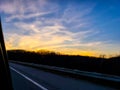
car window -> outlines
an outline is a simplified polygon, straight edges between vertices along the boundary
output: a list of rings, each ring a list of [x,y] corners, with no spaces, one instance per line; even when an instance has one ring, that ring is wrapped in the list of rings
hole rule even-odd
[[[11,83],[15,90],[55,90],[59,89],[64,90],[87,90],[91,88],[95,88],[96,90],[100,90],[104,89],[107,90],[115,89],[119,89],[120,75],[120,42],[119,38],[120,32],[120,14],[119,10],[120,8],[120,4],[118,0],[111,0],[107,1],[99,0],[0,0],[0,13],[2,25],[1,32],[0,40],[0,45],[1,52],[0,56],[1,60],[0,62],[1,70],[1,74],[4,70],[3,76],[6,75],[6,80],[8,84]]]

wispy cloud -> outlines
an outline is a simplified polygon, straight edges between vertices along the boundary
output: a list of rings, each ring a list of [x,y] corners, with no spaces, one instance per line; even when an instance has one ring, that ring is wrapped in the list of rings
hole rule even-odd
[[[11,46],[15,47],[14,45],[19,48],[25,48],[27,47],[29,49],[41,47],[42,48],[55,48],[62,47],[66,48],[67,46],[72,47],[84,46],[86,47],[94,45],[91,42],[85,43],[83,45],[82,41],[90,35],[95,34],[92,32],[96,32],[93,30],[89,30],[87,29],[83,31],[79,30],[76,32],[70,30],[71,27],[74,27],[76,29],[83,26],[87,24],[86,18],[85,20],[82,16],[86,15],[91,12],[94,7],[88,8],[87,6],[83,5],[80,6],[82,7],[77,7],[75,8],[71,5],[67,4],[69,5],[60,13],[64,13],[60,15],[62,16],[56,17],[57,16],[50,18],[45,18],[44,16],[50,13],[56,14],[60,9],[59,5],[51,6],[54,4],[48,4],[48,2],[38,2],[41,0],[37,0],[37,2],[35,2],[33,1],[31,8],[26,5],[28,5],[31,4],[32,2],[28,2],[28,4],[24,4],[23,1],[13,1],[13,3],[8,2],[4,4],[5,5],[1,7],[2,11],[8,14],[12,14],[6,18],[8,20],[6,21],[11,21],[15,19],[19,19],[17,20],[24,19],[30,19],[34,17],[38,17],[39,18],[35,20],[37,21],[31,21],[31,23],[24,22],[22,21],[12,23],[14,24],[14,26],[21,32],[20,36],[18,33],[13,34],[8,33],[11,38],[7,38],[7,41],[10,47]],[[14,36],[17,37],[18,41],[17,42],[19,44],[14,44],[16,43],[16,38],[13,38]],[[10,8],[11,11],[7,11],[6,9]],[[76,24],[76,28],[75,27],[75,25],[71,26],[73,23]],[[98,42],[92,42],[95,44]],[[46,11],[46,8],[49,8],[49,10],[47,9]],[[66,25],[71,24],[68,26]],[[77,9],[79,11],[77,12]],[[39,4],[39,9],[38,7]],[[55,10],[57,9],[58,11]],[[12,38],[11,36],[12,34]],[[20,6],[21,5],[23,6]],[[45,7],[46,6],[48,7]],[[16,31],[17,33],[17,30]]]
[[[83,42],[85,37],[86,39],[88,36],[93,34],[93,31],[86,31],[72,32],[68,30],[69,29],[64,26],[56,24],[51,26],[47,25],[49,26],[41,27],[43,26],[42,23],[39,23],[39,26],[37,21],[36,21],[32,23],[27,24],[29,23],[20,22],[16,23],[15,24],[15,25],[18,29],[19,30],[23,29],[22,30],[21,32],[24,34],[19,35],[19,34],[8,33],[9,35],[8,40],[7,38],[7,42],[10,46],[14,46],[15,42],[16,44],[16,39],[17,37],[18,41],[16,45],[16,47],[24,49],[26,49],[27,46],[27,49],[33,49],[44,48],[48,49],[57,48],[66,48],[70,47],[72,48],[79,47],[83,46],[81,47],[93,47],[94,45],[98,45],[102,43],[103,42],[91,42],[83,43],[82,40]],[[28,34],[25,34],[23,33],[26,32],[30,32],[29,36]],[[10,37],[12,38],[9,38]]]
[[[9,15],[6,17],[6,21],[8,21],[8,22],[13,20],[16,19],[20,20],[34,18],[48,14],[55,11],[56,9],[57,11],[57,5],[52,3],[49,3],[45,0],[35,0],[37,1],[31,0],[32,1],[25,0],[27,1],[21,0],[12,0],[10,1],[4,2],[0,4],[0,12],[2,12]],[[47,9],[46,7],[47,5]]]
[[[62,17],[65,22],[68,23],[73,23],[77,22],[77,23],[81,22],[84,18],[84,16],[89,14],[90,13],[91,13],[95,6],[96,5],[91,5],[89,8],[86,4],[82,4],[79,6],[73,7],[76,5],[70,5],[72,4],[68,5],[64,12]]]
[[[7,17],[6,20],[7,22],[11,21],[15,19],[22,20],[33,18],[39,17],[50,13],[52,12],[39,12],[41,13],[30,14],[18,15],[20,14],[9,16],[11,17]]]
[[[65,6],[58,3],[51,3],[50,1],[46,0],[11,0],[11,2],[7,1],[8,2],[5,1],[0,4],[0,13],[2,13],[6,14],[5,17],[6,22],[9,26],[10,27],[6,27],[5,38],[7,49],[11,49],[18,48],[32,50],[42,49],[46,49],[65,52],[67,53],[71,53],[75,54],[75,52],[78,54],[87,54],[87,52],[92,55],[93,53],[95,56],[95,52],[98,53],[101,49],[102,47],[107,48],[110,44],[105,42],[105,41],[96,36],[101,33],[100,29],[98,28],[91,28],[95,25],[92,23],[93,17],[90,16],[90,14],[94,9],[96,4],[94,3],[89,5],[83,3],[79,5],[68,3]]]

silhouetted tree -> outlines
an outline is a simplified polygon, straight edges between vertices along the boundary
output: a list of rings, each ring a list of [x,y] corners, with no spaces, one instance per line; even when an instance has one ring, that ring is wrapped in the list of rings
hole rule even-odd
[[[35,63],[39,64],[50,65],[55,66],[68,68],[82,70],[88,71],[97,72],[103,73],[110,74],[120,75],[120,56],[114,57],[107,59],[105,59],[105,55],[101,55],[99,58],[95,57],[82,56],[76,55],[62,55],[62,54],[49,51],[44,51],[44,50],[36,52],[31,51],[30,53],[30,51],[20,50],[9,50],[7,51],[9,60],[21,61],[24,62]]]

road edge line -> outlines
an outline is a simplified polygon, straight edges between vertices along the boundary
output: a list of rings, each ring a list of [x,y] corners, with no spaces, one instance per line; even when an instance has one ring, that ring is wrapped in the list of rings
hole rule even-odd
[[[9,68],[11,69],[22,76],[23,77],[37,86],[43,90],[48,90],[48,89],[39,84],[25,75],[21,73],[12,67]]]

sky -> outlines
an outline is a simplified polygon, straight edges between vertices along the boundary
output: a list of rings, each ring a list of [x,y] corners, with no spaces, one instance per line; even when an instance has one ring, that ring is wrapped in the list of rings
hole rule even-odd
[[[33,51],[41,50],[48,50],[58,52],[65,54],[78,55],[97,56],[104,55],[109,56],[120,55],[120,38],[119,40],[120,32],[120,0],[0,0],[0,14],[2,21],[3,30],[5,41],[5,43],[7,50],[14,49],[21,49]]]

